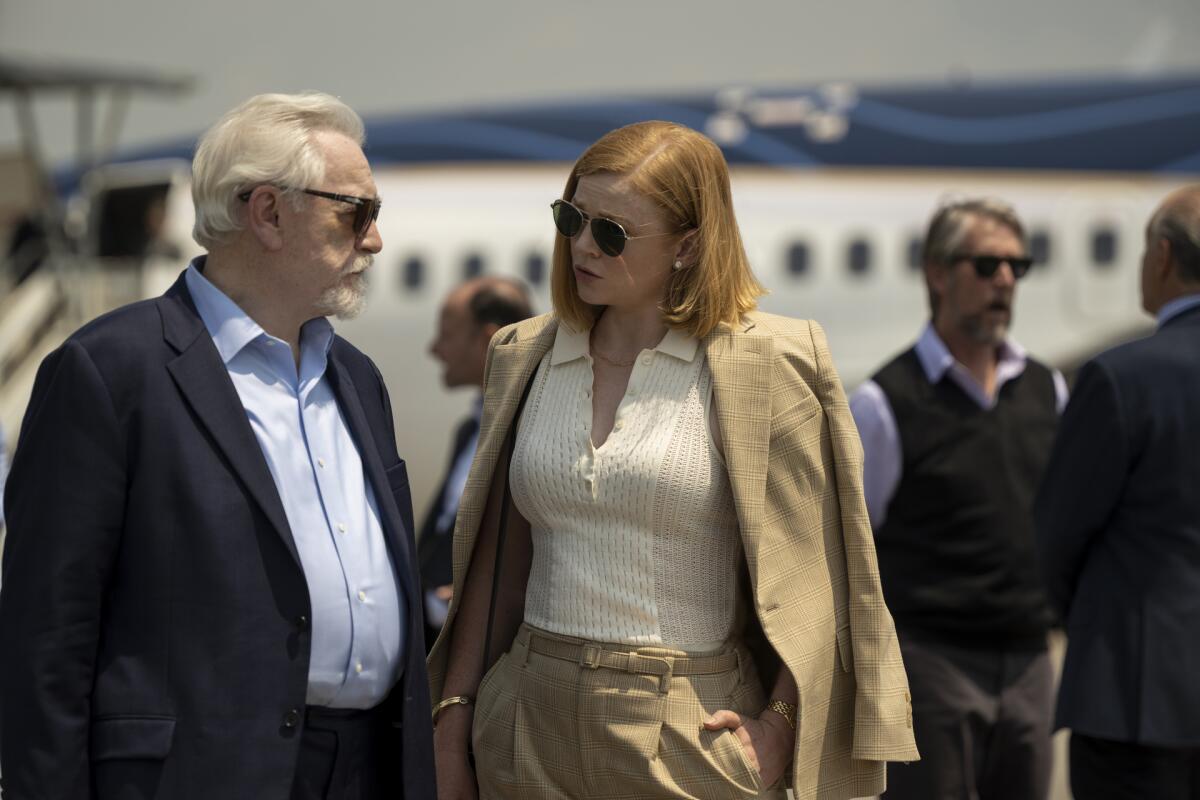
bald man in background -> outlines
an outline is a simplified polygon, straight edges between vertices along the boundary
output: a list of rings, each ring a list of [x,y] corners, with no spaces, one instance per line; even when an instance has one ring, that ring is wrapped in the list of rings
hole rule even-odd
[[[482,390],[487,349],[492,336],[501,328],[530,317],[532,310],[528,292],[524,285],[513,279],[489,276],[470,280],[455,288],[442,305],[437,332],[429,351],[443,366],[442,383],[448,390],[467,386]],[[478,394],[472,406],[472,412],[457,428],[446,473],[420,530],[418,542],[418,557],[424,600],[426,649],[431,649],[445,620],[451,596],[453,531],[459,503],[478,441],[482,396]]]
[[[1056,726],[1070,728],[1070,778],[1075,800],[1111,799],[1200,800],[1200,528],[1200,188],[1197,184],[1166,198],[1147,225],[1141,276],[1142,307],[1158,319],[1155,334],[1104,352],[1081,368],[1035,508],[1040,559],[1051,601],[1066,623],[1069,642],[1059,694]]]

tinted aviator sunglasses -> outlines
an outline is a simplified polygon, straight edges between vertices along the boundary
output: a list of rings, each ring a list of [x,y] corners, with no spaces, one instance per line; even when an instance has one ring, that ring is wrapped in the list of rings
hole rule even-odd
[[[981,278],[992,278],[1002,263],[1008,263],[1012,272],[1014,279],[1019,280],[1026,275],[1034,263],[1032,258],[1026,257],[1005,257],[986,255],[956,254],[951,257],[951,264],[960,261],[967,261],[971,263],[977,276]]]
[[[555,225],[560,234],[569,239],[573,239],[581,233],[585,225],[590,221],[591,234],[596,244],[604,254],[614,257],[622,253],[627,242],[631,240],[669,235],[674,232],[669,232],[632,236],[627,233],[621,224],[605,217],[591,217],[567,201],[559,199],[551,203],[551,207]]]
[[[305,188],[297,190],[310,195],[356,206],[353,221],[353,229],[357,238],[363,238],[369,230],[371,224],[377,220],[381,208],[382,200],[378,198],[369,198],[346,195]],[[253,190],[238,195],[239,200],[248,201]],[[278,187],[284,189],[289,187]]]

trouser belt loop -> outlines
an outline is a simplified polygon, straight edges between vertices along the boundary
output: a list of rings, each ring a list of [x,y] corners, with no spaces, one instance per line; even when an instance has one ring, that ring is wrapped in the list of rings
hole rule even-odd
[[[740,647],[734,651],[736,657],[738,673],[742,682],[745,683],[749,680],[748,671],[748,659],[746,659],[741,648]]]
[[[598,646],[590,645],[583,645],[582,648],[579,661],[580,665],[593,669],[598,669],[601,665],[600,661],[602,650]]]
[[[530,648],[530,632],[526,629],[521,629],[515,639],[511,651],[513,663],[519,667],[523,668],[527,665]]]
[[[662,660],[665,665],[665,671],[659,677],[659,690],[660,694],[668,694],[670,690],[670,685],[673,677],[674,669],[674,658],[665,656]]]

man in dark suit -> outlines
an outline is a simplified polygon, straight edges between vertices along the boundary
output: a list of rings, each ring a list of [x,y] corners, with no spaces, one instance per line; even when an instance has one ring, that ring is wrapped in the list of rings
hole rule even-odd
[[[1199,185],[1174,193],[1160,206],[1147,227],[1141,278],[1142,306],[1159,320],[1154,335],[1104,352],[1083,367],[1065,413],[1036,509],[1040,556],[1051,600],[1066,623],[1069,642],[1059,695],[1057,725],[1070,728],[1071,787],[1076,798],[1200,799],[1200,392],[1200,189]]]
[[[22,428],[6,495],[9,529],[0,599],[0,756],[5,798],[324,799],[433,798],[432,741],[407,469],[396,452],[389,396],[370,359],[334,334],[326,316],[351,316],[362,307],[365,269],[383,245],[375,221],[379,206],[357,114],[332,96],[259,95],[230,112],[200,140],[193,166],[194,237],[206,250],[163,297],[118,309],[83,327],[43,362]]]
[[[435,338],[430,345],[430,352],[443,366],[442,383],[447,388],[472,387],[481,392],[488,344],[498,329],[532,316],[532,309],[527,287],[513,279],[489,276],[470,280],[455,288],[444,301]],[[462,421],[456,431],[446,472],[423,522],[418,539],[419,564],[424,602],[426,648],[430,650],[445,620],[452,593],[452,553],[453,533],[458,506],[477,445],[482,401],[481,393],[475,399],[471,415]]]

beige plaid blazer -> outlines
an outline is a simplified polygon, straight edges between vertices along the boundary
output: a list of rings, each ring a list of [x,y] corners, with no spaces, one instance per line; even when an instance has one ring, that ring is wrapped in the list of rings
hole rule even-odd
[[[861,444],[821,328],[815,323],[751,311],[736,329],[720,328],[702,341],[713,379],[715,401],[758,619],[765,635],[793,675],[799,690],[797,733],[791,783],[797,800],[836,800],[880,794],[885,786],[885,761],[916,761],[910,695],[893,622],[882,596],[873,539],[863,497]],[[554,341],[558,320],[545,314],[500,330],[492,340],[487,361],[480,439],[456,520],[453,562],[455,598],[459,597],[482,519],[491,479],[524,389]],[[429,672],[432,700],[440,701],[449,639],[458,605],[452,602],[446,624],[430,655]]]

